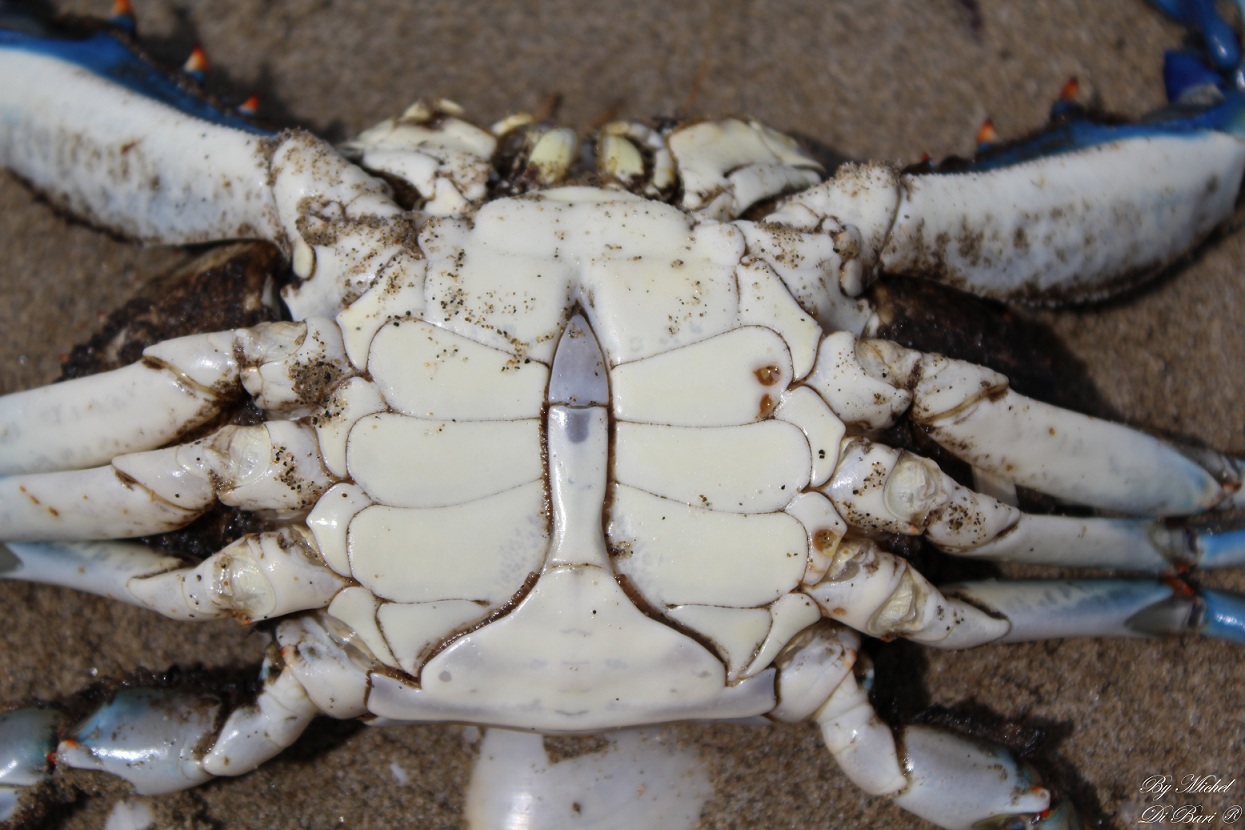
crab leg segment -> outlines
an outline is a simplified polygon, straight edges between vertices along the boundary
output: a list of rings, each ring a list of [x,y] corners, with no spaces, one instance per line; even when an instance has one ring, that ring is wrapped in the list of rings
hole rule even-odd
[[[248,329],[189,336],[159,343],[145,350],[143,361],[117,370],[0,397],[0,474],[34,473],[87,467],[107,463],[119,455],[158,447],[215,417],[223,407],[246,391],[265,411],[304,414],[327,387],[331,388],[349,369],[337,324],[314,317],[304,322],[264,324]]]
[[[934,279],[977,294],[1012,301],[1062,302],[1095,299],[1114,293],[1157,271],[1193,247],[1233,213],[1245,169],[1245,97],[1208,68],[1204,72],[1216,82],[1199,103],[1134,124],[1110,124],[1088,116],[1073,102],[1061,100],[1053,106],[1051,125],[1031,137],[982,151],[972,162],[955,159],[939,164],[926,163],[901,171],[879,165],[843,165],[831,180],[790,198],[769,219],[830,234],[849,227],[864,243],[853,254],[868,278],[879,271]],[[842,284],[845,293],[855,297],[868,280]],[[1211,106],[1201,105],[1207,97],[1218,102]]]
[[[15,474],[77,468],[104,463],[120,454],[159,446],[214,416],[236,385],[238,373],[230,337],[215,335],[193,335],[147,350],[148,360],[117,370],[0,397],[0,473]],[[162,347],[195,354],[194,362],[185,368],[163,357]]]
[[[1179,581],[1150,582],[1146,581],[1105,579],[1053,581],[984,581],[943,587],[946,593],[1008,620],[1011,629],[999,642],[1014,642],[1082,636],[1138,637],[1196,633],[1245,644],[1245,598],[1216,591],[1198,592]]]
[[[1009,505],[959,485],[930,460],[860,438],[843,440],[833,477],[821,488],[839,514],[866,532],[923,535],[943,551],[966,557],[1074,567],[1109,567],[1160,572],[1197,567],[1228,567],[1245,564],[1245,532],[1238,528],[1203,528],[1168,524],[1150,519],[1090,518],[1026,514]]]
[[[274,618],[298,611],[327,607],[332,599],[346,584],[346,580],[327,568],[309,531],[304,528],[292,528],[244,537],[192,568],[188,567],[130,580],[126,586],[132,601],[175,619],[195,620],[230,615],[249,622]]]
[[[24,708],[0,714],[0,823],[14,818],[23,807],[21,796],[31,788],[44,782],[50,775],[49,756],[55,746],[63,715],[53,710],[40,708]]]
[[[1214,453],[1197,459],[1154,437],[1124,426],[1085,416],[1027,398],[1007,388],[1004,377],[968,363],[926,355],[905,379],[913,386],[914,404],[909,417],[926,428],[933,439],[976,467],[1071,502],[1128,513],[1158,516],[1187,515],[1233,503],[1233,494],[1240,491],[1239,462]]]
[[[998,640],[1009,641],[1066,636],[1142,636],[1196,632],[1232,640],[1245,639],[1245,598],[1213,592],[1199,593],[1179,582],[1099,581],[970,584],[940,591],[931,585],[902,558],[879,549],[871,540],[847,539],[836,548],[820,578],[805,589],[827,616],[873,636],[887,638],[900,636],[941,648],[965,648]],[[956,554],[1049,564],[1150,569],[1159,572],[1197,564],[1201,557],[1220,567],[1241,561],[1240,532],[1198,534],[1148,521],[1032,516],[959,486],[927,460],[857,439],[848,439],[834,480],[825,488],[833,504],[851,524],[873,533],[925,534],[935,544]]]
[[[1181,516],[1236,505],[1241,482],[1240,461],[1218,453],[1182,450],[1143,432],[1038,402],[1012,391],[1002,375],[975,364],[909,350],[885,340],[858,340],[840,332],[824,339],[818,358],[818,369],[808,379],[842,420],[872,429],[888,426],[907,408],[909,418],[926,429],[933,439],[970,464],[996,476],[1073,503],[1138,515]]]
[[[0,30],[0,75],[10,80],[0,92],[0,162],[65,209],[126,236],[179,244],[243,237],[279,240],[283,235],[267,181],[274,142],[265,132],[199,101],[105,29],[77,40],[7,28]],[[0,25],[32,24],[30,18],[7,9]]]
[[[989,826],[1027,826],[1061,830],[1079,826],[1070,805],[1054,797],[1008,749],[934,727],[906,726],[893,729],[878,717],[857,677],[858,634],[824,623],[801,634],[778,660],[780,701],[772,716],[788,722],[812,718],[820,727],[828,749],[851,780],[870,794],[888,796],[903,808],[945,829],[964,830]]]
[[[1175,569],[1240,567],[1245,564],[1245,531],[1240,528],[1216,529],[1146,520],[1022,514],[1014,526],[990,540],[973,549],[945,549],[960,556],[999,561],[1022,562],[1054,566],[1110,568],[1162,573]]]
[[[238,238],[268,240],[291,256],[296,273],[307,280],[295,316],[337,313],[345,297],[361,294],[396,252],[395,234],[383,226],[403,213],[384,184],[342,158],[326,142],[300,131],[271,134],[205,100],[182,82],[160,71],[124,35],[102,28],[77,37],[55,32],[29,16],[6,8],[0,16],[0,76],[16,80],[0,88],[0,165],[7,167],[56,204],[94,224],[126,236],[174,245]]]
[[[1171,133],[1120,128],[1092,138],[1068,137],[1073,147],[1080,140],[1104,142],[1047,155],[1045,147],[991,164],[988,156],[964,172],[903,175],[901,185],[902,198],[881,262],[884,271],[936,278],[978,294],[1002,299],[1055,301],[1089,299],[1114,292],[1155,271],[1203,239],[1232,213],[1245,169],[1245,142],[1237,135],[1175,126]],[[1232,130],[1240,130],[1234,110]],[[1067,125],[1054,129],[1074,131]]]
[[[0,770],[0,822],[14,816],[24,807],[22,796],[50,778],[49,760],[62,767],[98,770],[127,779],[141,795],[167,793],[195,786],[217,776],[235,776],[251,771],[292,744],[320,711],[275,648],[271,648],[260,675],[260,690],[253,702],[237,705],[213,691],[184,688],[124,687],[83,720],[65,730],[62,713],[52,709],[22,709],[0,716],[0,760],[9,762]]]
[[[824,578],[804,591],[818,603],[825,615],[869,635],[886,639],[902,637],[940,648],[959,649],[995,642],[1010,642],[1080,636],[1152,636],[1195,633],[1236,641],[1245,641],[1245,597],[1211,591],[1198,592],[1180,581],[1106,580],[1036,581],[988,581],[935,588],[902,558],[882,550],[869,540],[846,540],[839,547]]]
[[[121,542],[23,543],[10,542],[0,546],[0,578],[63,586],[133,604],[137,602],[126,586],[131,579],[160,573],[180,567],[183,563],[177,558],[159,553],[145,545]]]
[[[184,567],[183,561],[140,544],[118,542],[42,543],[12,543],[0,548],[0,577],[64,586],[141,606],[174,619],[196,620],[233,616],[249,623],[299,611],[325,607],[344,586],[346,580],[329,569],[308,529],[297,526],[243,537],[193,567]]]
[[[904,559],[884,551],[869,540],[847,540],[841,544],[825,577],[805,592],[818,603],[826,616],[872,636],[888,639],[902,636],[925,644],[949,649],[967,648],[1000,639],[1009,630],[1006,620],[989,615],[970,603],[947,596],[932,585]]]
[[[109,466],[86,470],[12,476],[0,480],[0,525],[9,541],[60,541],[134,537],[164,532],[187,525],[219,498],[223,503],[251,510],[268,510],[279,516],[293,517],[304,513],[334,481],[321,464],[318,441],[312,428],[289,421],[271,421],[252,427],[226,427],[200,441],[145,453],[118,456]]]

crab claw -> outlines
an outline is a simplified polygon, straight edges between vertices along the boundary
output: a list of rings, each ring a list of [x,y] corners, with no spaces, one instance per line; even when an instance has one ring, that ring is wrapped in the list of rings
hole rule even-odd
[[[189,244],[228,239],[262,239],[273,243],[291,258],[295,273],[309,283],[293,310],[298,318],[340,311],[342,297],[359,294],[389,259],[383,224],[403,212],[391,199],[389,188],[341,157],[326,143],[299,130],[274,134],[251,123],[242,109],[229,110],[203,96],[181,73],[165,72],[139,50],[133,39],[115,27],[82,25],[57,28],[6,5],[0,8],[0,77],[10,80],[0,87],[0,163],[65,211],[123,236],[166,244]]]
[[[198,750],[205,739],[215,734],[223,704],[216,696],[171,689],[127,688],[122,690],[72,730],[72,737],[62,740],[55,753],[58,764],[74,768],[104,771],[129,781],[140,795],[150,795],[172,792],[198,785],[214,777],[204,770]]]
[[[1237,69],[1241,63],[1242,57],[1240,47],[1230,24],[1216,12],[1214,0],[1152,0],[1153,4],[1175,21],[1195,31],[1201,36],[1206,56],[1218,70],[1225,72]]]
[[[47,779],[50,774],[49,756],[55,744],[56,736],[63,718],[59,712],[43,708],[23,708],[0,714],[0,824],[9,821],[25,810],[22,795]]]
[[[995,828],[1009,830],[1029,825],[1057,830],[1078,827],[1074,811],[1054,801],[1051,791],[1040,785],[1037,775],[1006,748],[933,727],[909,726],[901,729],[898,734],[908,786],[894,798],[894,803],[945,828]]]
[[[1065,798],[1052,803],[1051,807],[1039,817],[1036,826],[1044,830],[1079,830],[1085,826],[1071,801]]]

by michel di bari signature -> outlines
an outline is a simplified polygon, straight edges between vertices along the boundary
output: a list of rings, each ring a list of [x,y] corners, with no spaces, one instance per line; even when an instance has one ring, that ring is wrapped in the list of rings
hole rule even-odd
[[[1237,788],[1237,779],[1216,775],[1187,774],[1179,778],[1172,775],[1151,775],[1142,782],[1140,792],[1160,800],[1179,795],[1183,803],[1177,804],[1162,803],[1147,805],[1138,820],[1138,824],[1153,824],[1161,822],[1168,824],[1208,824],[1214,822],[1228,824],[1238,822],[1245,814],[1245,809],[1240,804],[1234,803],[1221,809],[1213,809],[1191,797],[1200,796],[1231,795]]]

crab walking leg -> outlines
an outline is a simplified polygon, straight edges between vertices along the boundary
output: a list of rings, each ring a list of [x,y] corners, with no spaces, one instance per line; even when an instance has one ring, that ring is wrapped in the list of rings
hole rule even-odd
[[[12,817],[24,808],[23,797],[52,778],[51,759],[56,766],[104,771],[128,780],[139,794],[154,795],[190,788],[217,776],[236,776],[251,771],[295,742],[313,718],[323,711],[310,699],[299,678],[275,647],[271,647],[260,673],[260,687],[254,701],[235,707],[225,695],[185,688],[124,687],[82,721],[64,730],[64,715],[54,709],[19,709],[0,717],[0,760],[10,762],[0,769],[0,822]]]
[[[131,601],[174,619],[197,620],[233,615],[247,622],[271,619],[295,612],[327,607],[334,596],[347,584],[347,580],[327,567],[309,530],[304,527],[290,527],[283,530],[243,537],[197,565],[131,579],[124,585]]]
[[[997,581],[972,582],[942,587],[947,595],[972,604],[1008,621],[1010,629],[998,642],[1015,642],[1083,636],[1106,637],[1144,637],[1196,633],[1245,644],[1245,597],[1210,590],[1196,591],[1185,583],[1174,580],[1155,582],[1136,580],[1103,579],[1091,580]]]
[[[1245,566],[1245,527],[1200,528],[1142,519],[1090,518],[1023,514],[1014,526],[993,539],[971,549],[940,545],[943,550],[960,556],[998,561],[1022,562],[1055,566],[1109,568],[1159,573],[1196,568],[1221,568]]]
[[[324,468],[314,428],[289,421],[271,421],[251,427],[227,426],[198,442],[116,457],[109,466],[84,470],[12,476],[0,479],[0,536],[9,541],[66,541],[127,538],[156,534],[183,527],[217,501],[244,509],[270,511],[282,518],[302,515],[336,481]]]
[[[245,536],[193,566],[140,544],[119,542],[77,543],[10,543],[0,547],[0,578],[59,585],[144,607],[175,620],[199,620],[231,616],[249,623],[326,606],[347,582],[327,566],[309,530],[304,526],[291,526],[279,530]]]
[[[861,438],[843,440],[833,476],[821,489],[839,514],[855,526],[871,532],[924,536],[943,551],[964,557],[1076,567],[1120,568],[1160,573],[1195,567],[1229,567],[1245,565],[1245,529],[1171,526],[1160,520],[1032,515],[1003,502],[960,485],[928,459]]]
[[[823,338],[815,368],[808,381],[846,423],[877,429],[893,423],[904,411],[935,440],[963,460],[998,477],[1072,503],[1138,515],[1185,516],[1245,503],[1241,490],[1241,461],[1212,451],[1184,450],[1141,431],[1035,401],[1011,390],[1004,375],[975,364],[911,350],[886,340],[860,339],[841,332]]]
[[[126,587],[130,580],[176,569],[184,564],[182,560],[162,554],[143,544],[122,542],[16,543],[0,544],[0,578],[61,586],[133,604],[136,600]]]
[[[886,639],[901,637],[939,648],[958,649],[991,643],[1079,636],[1154,636],[1194,633],[1245,643],[1245,597],[1213,591],[1199,592],[1177,580],[1150,581],[1139,580],[993,581],[934,587],[903,558],[882,550],[873,541],[848,539],[839,546],[823,579],[804,589],[828,617],[864,633]]]
[[[48,472],[102,465],[119,455],[158,447],[217,416],[223,406],[247,392],[264,411],[302,414],[350,369],[338,326],[328,319],[313,318],[300,322],[267,323],[252,328],[183,337],[159,343],[144,350],[144,360],[121,369],[0,397],[0,474]]]
[[[1194,633],[1245,642],[1245,598],[1216,592],[1197,593],[1182,583],[1085,581],[1066,583],[989,583],[936,589],[905,560],[883,550],[869,540],[847,539],[836,548],[820,580],[805,589],[827,616],[877,638],[903,637],[941,648],[964,648],[991,642],[1063,636],[1146,636]],[[1167,527],[1155,521],[1027,515],[1013,507],[960,486],[927,459],[858,438],[844,440],[834,476],[823,489],[837,511],[854,526],[873,533],[922,534],[943,549],[962,556],[1078,566],[1117,567],[1161,572],[1198,565],[1225,566],[1240,564],[1245,557],[1241,530],[1217,532]]]
[[[196,335],[161,345],[170,346],[184,341],[197,352],[197,361],[187,368],[157,358],[155,350],[148,349],[148,359],[117,370],[0,397],[0,472],[8,474],[79,468],[99,464],[123,453],[157,447],[216,415],[236,384],[238,372],[230,341],[219,335]]]
[[[847,776],[868,794],[890,797],[901,807],[941,827],[959,830],[989,826],[1013,826],[1008,820],[1051,830],[1079,827],[1071,805],[1058,799],[1007,749],[935,727],[905,726],[893,729],[879,718],[857,678],[859,635],[840,626],[824,622],[801,633],[778,659],[780,702],[771,715],[782,721],[812,720],[820,727],[827,747]]]
[[[53,767],[98,770],[126,779],[140,795],[156,795],[194,787],[214,777],[245,775],[293,744],[315,716],[323,714],[342,719],[365,715],[370,672],[377,666],[367,649],[334,633],[341,625],[330,626],[313,614],[280,623],[259,675],[259,690],[253,702],[238,705],[226,694],[180,687],[124,687],[88,716],[64,730],[64,715],[54,709],[23,709],[0,717],[0,761],[8,762],[0,771],[0,822],[5,809],[18,816],[37,789],[54,775]]]
[[[1007,620],[986,612],[967,601],[947,596],[930,583],[903,558],[882,550],[872,540],[850,539],[841,543],[826,574],[820,581],[804,590],[818,605],[825,616],[871,636],[887,639],[902,637],[928,645],[952,649],[968,648],[998,640],[1007,634],[1009,627]]]

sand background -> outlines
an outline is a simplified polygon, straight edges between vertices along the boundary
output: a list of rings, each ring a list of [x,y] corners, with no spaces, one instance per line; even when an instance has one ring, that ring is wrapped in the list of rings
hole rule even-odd
[[[582,126],[616,110],[625,115],[750,113],[783,130],[812,137],[848,157],[904,160],[971,151],[976,127],[989,114],[1005,137],[1041,124],[1051,99],[1071,74],[1113,110],[1136,115],[1161,103],[1160,53],[1182,37],[1140,2],[720,2],[385,2],[326,0],[173,3],[139,0],[140,24],[156,55],[178,63],[196,41],[205,44],[216,68],[212,87],[239,95],[258,89],[269,120],[306,126],[332,139],[342,140],[423,96],[452,97],[484,124],[562,95],[559,121]],[[1229,645],[1191,640],[1156,642],[1081,641],[988,648],[967,654],[941,654],[893,645],[880,680],[895,689],[903,711],[939,704],[1043,729],[1038,765],[1062,770],[1079,801],[1111,827],[1133,826],[1146,776],[1198,773],[1245,777],[1245,652]],[[1226,448],[1245,449],[1245,334],[1236,322],[1245,311],[1240,265],[1245,259],[1245,233],[1224,233],[1185,265],[1124,301],[1050,316],[1069,347],[1084,362],[1108,403],[1132,422]],[[373,730],[324,722],[283,757],[244,779],[216,783],[161,802],[169,826],[298,828],[457,827],[473,750],[458,726]],[[0,391],[32,387],[56,377],[59,357],[151,276],[183,254],[123,244],[60,218],[11,180],[0,180]],[[259,659],[263,640],[232,624],[188,625],[58,589],[0,583],[0,700],[62,694],[141,664],[158,669],[178,661],[232,666]],[[713,761],[719,792],[703,817],[706,828],[909,827],[916,822],[887,803],[864,797],[839,773],[811,728],[692,727],[679,733]],[[115,790],[79,808],[59,827],[100,828]],[[1239,783],[1231,794],[1188,799],[1211,813],[1245,799]],[[1241,575],[1213,575],[1204,582],[1245,590]],[[55,4],[62,9],[105,12],[103,1]],[[411,777],[404,786],[392,774],[395,763]]]

